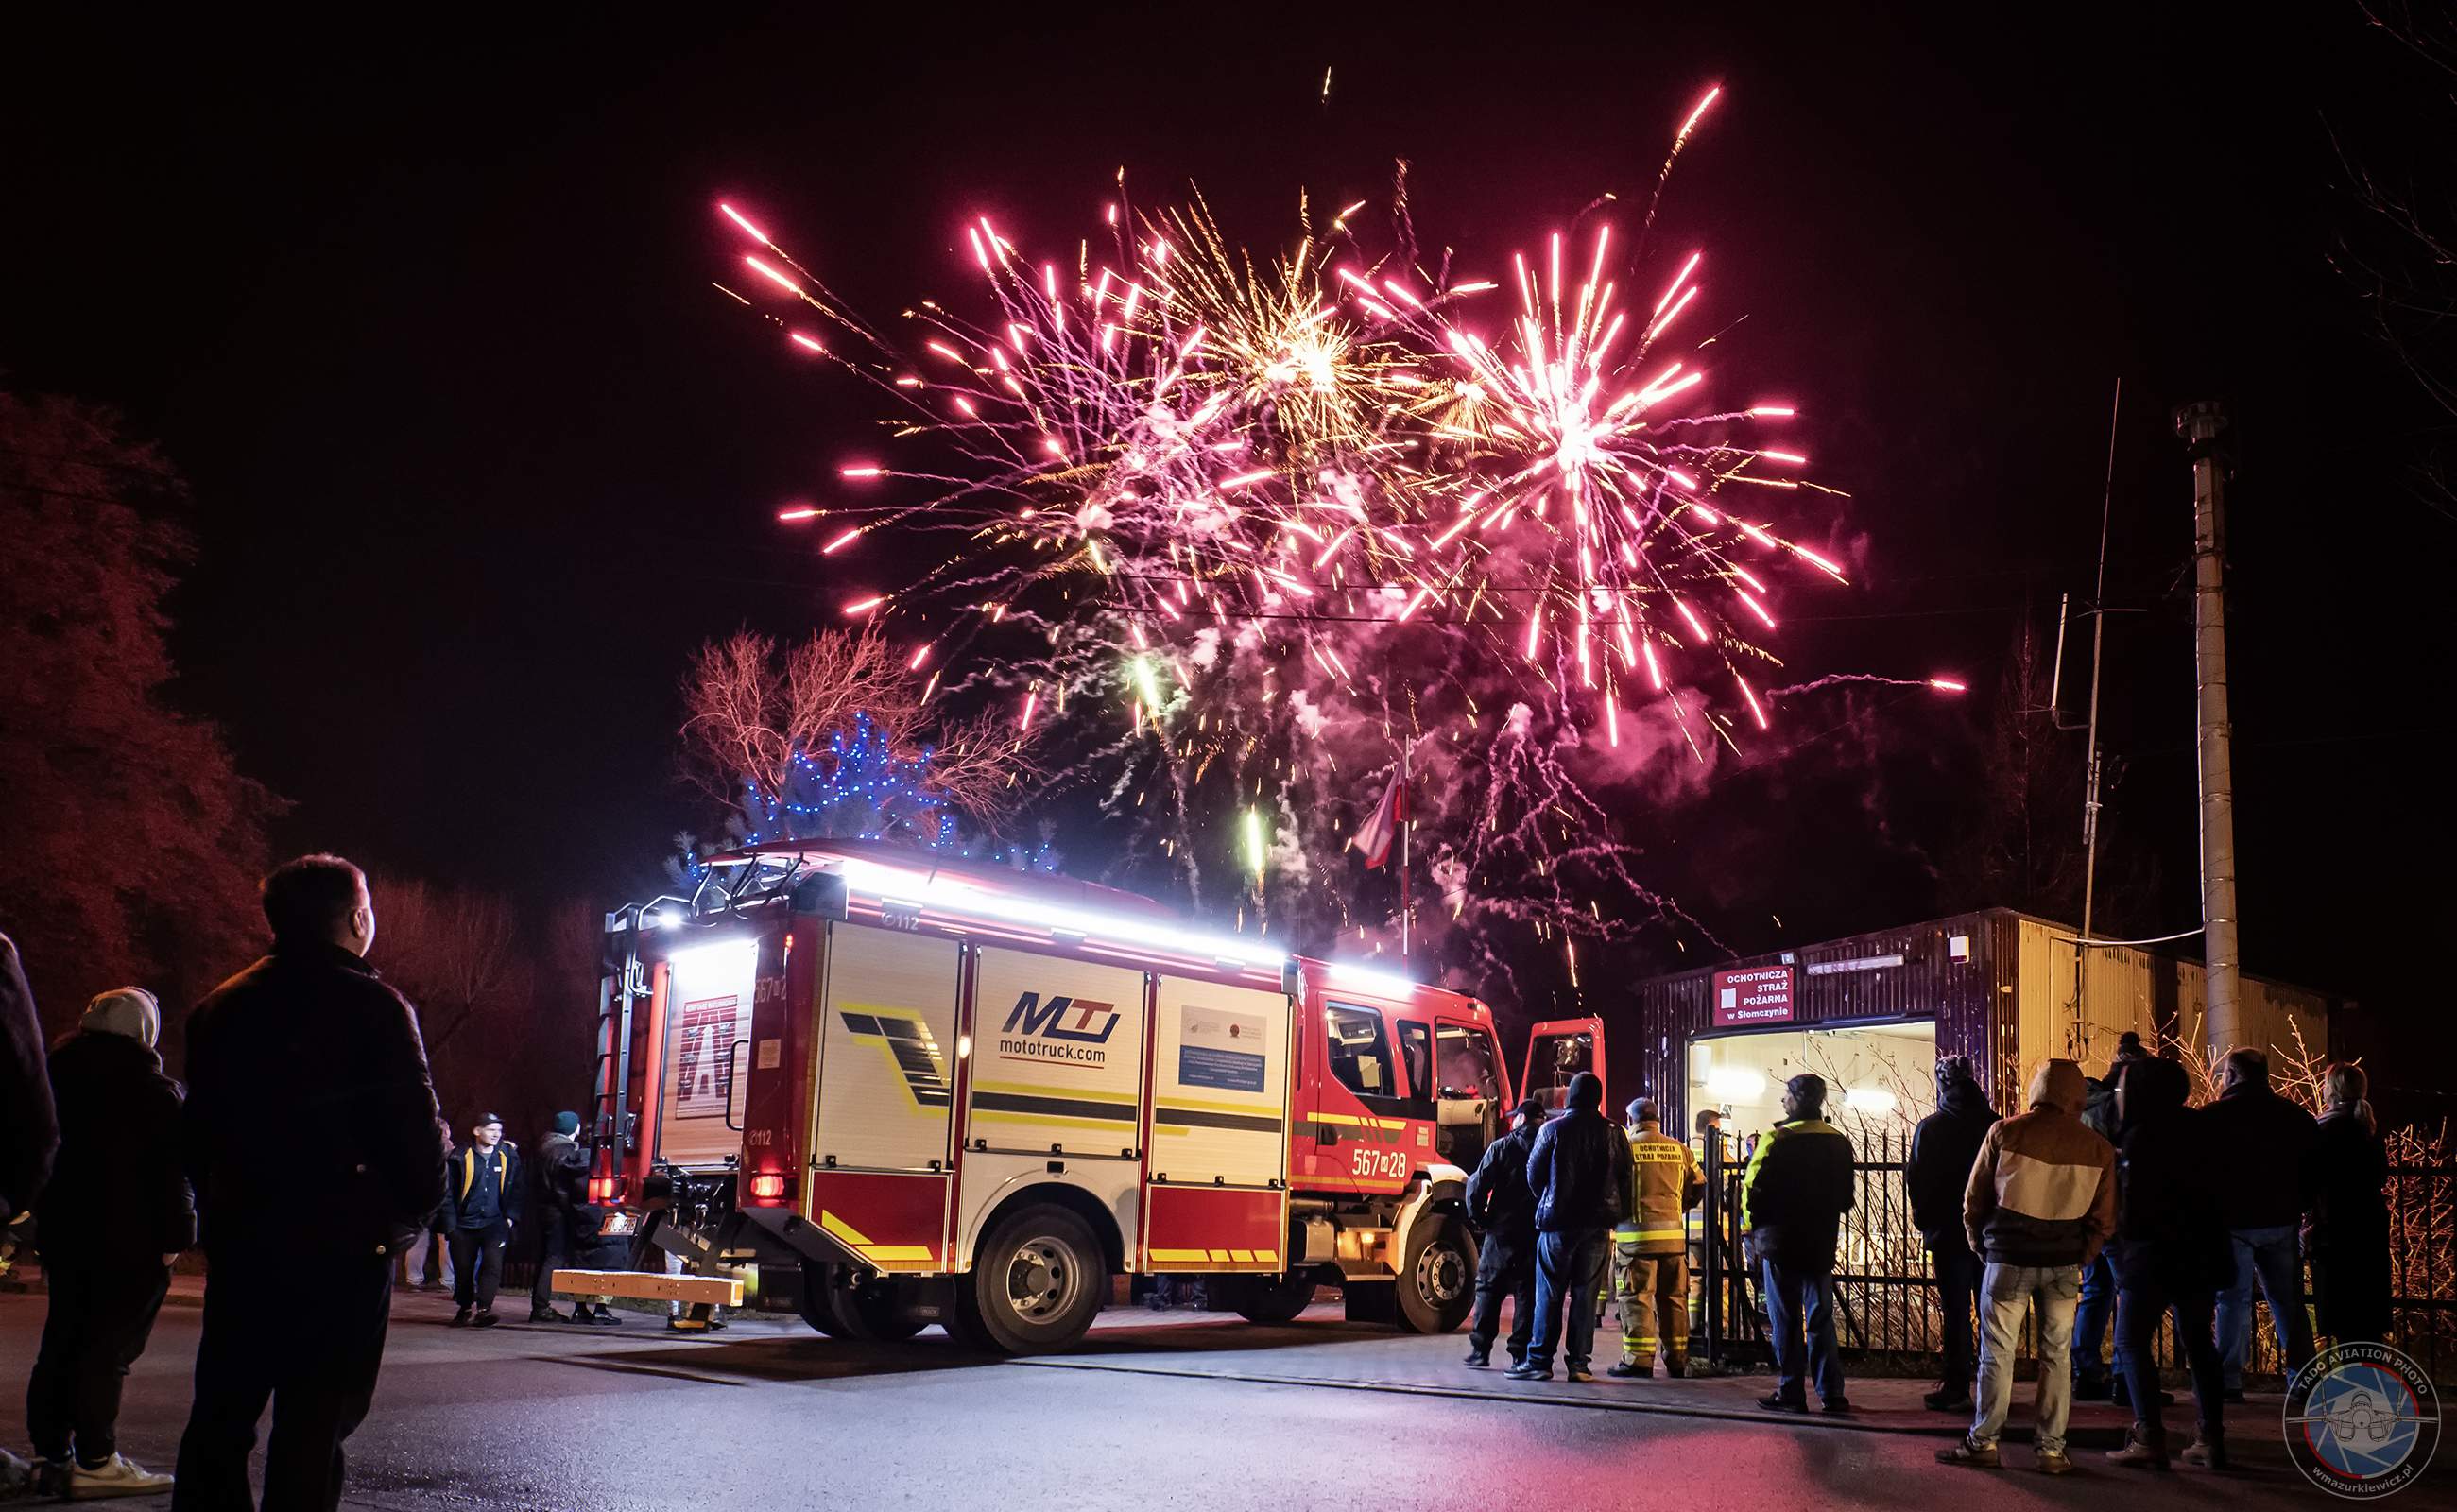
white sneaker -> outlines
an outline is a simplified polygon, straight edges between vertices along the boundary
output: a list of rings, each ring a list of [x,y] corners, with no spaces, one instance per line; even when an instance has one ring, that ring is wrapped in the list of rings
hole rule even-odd
[[[169,1493],[175,1484],[173,1475],[150,1473],[122,1455],[115,1454],[100,1467],[90,1468],[78,1462],[71,1467],[67,1495],[71,1501]]]

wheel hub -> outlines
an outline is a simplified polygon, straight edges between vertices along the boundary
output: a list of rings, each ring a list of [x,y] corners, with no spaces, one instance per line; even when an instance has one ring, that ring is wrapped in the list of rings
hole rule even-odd
[[[1048,1238],[1032,1238],[1020,1245],[1007,1266],[1007,1293],[1010,1305],[1017,1315],[1031,1321],[1044,1321],[1066,1311],[1084,1283],[1064,1247]]]
[[[1468,1288],[1468,1269],[1464,1258],[1447,1245],[1436,1242],[1426,1246],[1417,1258],[1414,1279],[1421,1297],[1437,1305],[1446,1304],[1464,1295]]]

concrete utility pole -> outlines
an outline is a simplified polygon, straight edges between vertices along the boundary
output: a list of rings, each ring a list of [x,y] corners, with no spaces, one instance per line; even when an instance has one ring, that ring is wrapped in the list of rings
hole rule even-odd
[[[2223,497],[2225,468],[2216,442],[2227,424],[2220,406],[2211,401],[2180,406],[2175,413],[2176,431],[2188,445],[2194,471],[2195,527],[2195,608],[2198,702],[2198,752],[2205,960],[2206,1046],[2213,1061],[2242,1042],[2232,800],[2231,741],[2224,636],[2223,588]]]

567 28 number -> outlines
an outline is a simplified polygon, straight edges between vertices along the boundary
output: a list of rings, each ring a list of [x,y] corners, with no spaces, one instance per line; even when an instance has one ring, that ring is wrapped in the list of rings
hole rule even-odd
[[[1404,1177],[1409,1170],[1409,1157],[1404,1150],[1382,1151],[1362,1148],[1352,1150],[1352,1175],[1362,1178],[1394,1179]]]

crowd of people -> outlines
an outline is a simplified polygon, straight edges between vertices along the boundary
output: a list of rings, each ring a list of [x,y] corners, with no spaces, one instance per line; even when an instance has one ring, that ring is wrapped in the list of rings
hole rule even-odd
[[[1904,1173],[1912,1219],[1930,1255],[1942,1316],[1942,1380],[1926,1406],[1972,1416],[1968,1433],[1937,1457],[1949,1464],[1997,1467],[2024,1321],[2035,1320],[2035,1465],[2048,1474],[2070,1472],[2067,1435],[2073,1399],[2115,1399],[2136,1415],[2116,1464],[2159,1470],[2170,1464],[2155,1345],[2168,1318],[2193,1387],[2198,1429],[2177,1460],[2207,1469],[2226,1467],[2223,1403],[2240,1399],[2257,1293],[2266,1302],[2288,1374],[2312,1357],[2315,1332],[2302,1289],[2308,1257],[2321,1333],[2341,1343],[2383,1340],[2389,1323],[2385,1157],[2357,1065],[2331,1065],[2324,1077],[2328,1108],[2318,1120],[2272,1087],[2266,1056],[2247,1048],[2227,1055],[2217,1099],[2191,1108],[2189,1073],[2125,1033],[2106,1077],[2091,1080],[2073,1060],[2050,1060],[2032,1081],[2026,1112],[2000,1119],[1965,1057],[1939,1060],[1936,1108],[1916,1126]],[[1623,1344],[1613,1377],[1687,1374],[1689,1212],[1704,1187],[1692,1148],[1665,1132],[1651,1099],[1633,1101],[1619,1130],[1600,1114],[1601,1082],[1583,1072],[1570,1082],[1561,1113],[1531,1096],[1486,1150],[1466,1190],[1467,1216],[1481,1240],[1466,1365],[1485,1368],[1510,1301],[1510,1380],[1549,1380],[1559,1354],[1572,1381],[1585,1380],[1608,1257]],[[1823,1413],[1849,1414],[1835,1313],[1834,1282],[1841,1218],[1855,1203],[1852,1140],[1826,1119],[1827,1082],[1807,1073],[1786,1083],[1781,1119],[1754,1140],[1741,1184],[1741,1223],[1773,1355],[1775,1384],[1762,1407],[1806,1413],[1812,1385]],[[1724,1138],[1712,1109],[1699,1118],[1701,1141]],[[2114,1369],[2099,1354],[2113,1321]]]
[[[271,951],[212,992],[185,1021],[185,1084],[167,1073],[158,1049],[162,1011],[153,994],[131,986],[96,996],[72,1032],[47,1049],[13,943],[0,935],[0,1226],[31,1212],[43,1261],[49,1310],[27,1392],[32,1464],[0,1450],[0,1494],[26,1481],[37,1494],[79,1500],[169,1493],[176,1512],[236,1512],[258,1505],[248,1475],[260,1419],[272,1410],[260,1479],[265,1512],[338,1506],[346,1440],[365,1416],[378,1379],[397,1277],[420,1284],[432,1258],[443,1258],[460,1326],[491,1327],[504,1253],[527,1218],[533,1182],[543,1232],[532,1321],[615,1322],[602,1301],[555,1314],[547,1289],[553,1265],[608,1266],[602,1211],[589,1205],[576,1113],[559,1114],[530,1178],[498,1114],[482,1114],[462,1149],[448,1143],[413,1006],[365,962],[378,925],[363,874],[342,859],[318,854],[283,864],[263,880]],[[173,1474],[151,1471],[119,1452],[115,1431],[124,1379],[147,1342],[180,1254],[200,1246],[208,1264],[192,1408]]]
[[[2241,1398],[2257,1294],[2267,1303],[2282,1367],[2291,1375],[2313,1356],[2315,1328],[2302,1288],[2308,1258],[2321,1332],[2339,1343],[2383,1342],[2390,1323],[2385,1152],[2359,1066],[2336,1063],[2324,1072],[2325,1112],[2318,1119],[2274,1088],[2265,1054],[2239,1047],[2222,1060],[2218,1097],[2192,1108],[2190,1076],[2181,1063],[2151,1055],[2136,1034],[2123,1035],[2106,1076],[2093,1081],[2071,1060],[2050,1060],[2029,1088],[2027,1112],[1999,1120],[1963,1057],[1945,1057],[1937,1067],[1938,1108],[1917,1125],[1905,1173],[1914,1218],[1931,1255],[1945,1319],[1943,1381],[1926,1399],[1934,1410],[1973,1413],[1968,1435],[1938,1457],[1949,1463],[1994,1467],[2011,1397],[2015,1345],[2027,1314],[2036,1321],[2036,1468],[2056,1475],[2072,1468],[2065,1442],[2072,1400],[2112,1398],[2133,1410],[2135,1423],[2113,1463],[2163,1471],[2171,1461],[2155,1349],[2168,1320],[2194,1393],[2196,1435],[2173,1460],[2212,1470],[2226,1467],[2223,1404]],[[2099,1354],[2113,1320],[2113,1370]],[[1972,1352],[1972,1304],[1978,1313],[1976,1362]]]

